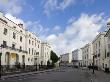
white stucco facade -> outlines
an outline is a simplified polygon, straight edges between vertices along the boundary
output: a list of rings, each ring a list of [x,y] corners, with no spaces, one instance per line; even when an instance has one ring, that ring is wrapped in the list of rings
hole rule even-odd
[[[82,50],[81,49],[77,49],[73,51],[72,52],[72,60],[74,64],[74,65],[79,66],[81,66],[82,63],[79,62],[82,61]]]
[[[92,65],[93,61],[92,63],[93,57],[93,52],[92,43],[90,43],[86,44],[84,47],[80,48],[82,49],[82,54],[83,66],[87,66]]]
[[[71,63],[72,61],[72,53],[66,53],[62,55],[60,55],[60,62],[65,63]]]
[[[104,60],[106,55],[106,44],[107,38],[105,36],[106,32],[100,32],[93,41],[92,43],[93,45],[93,53],[95,60],[95,65],[99,67],[98,68],[103,70],[105,66]]]
[[[48,42],[44,42],[42,43],[41,44],[41,65],[47,65],[47,62],[50,61],[51,49],[52,51],[50,44],[46,43]]]
[[[110,71],[110,22],[108,23],[107,24],[108,30],[105,36],[107,38],[106,45],[106,55],[104,61],[105,64],[105,68],[109,68]]]
[[[42,60],[45,64],[45,62],[50,59],[50,55],[51,47],[48,43],[42,43],[40,39],[34,34],[24,29],[23,24],[17,24],[13,22],[7,18],[0,12],[0,53],[2,53],[1,60],[1,64],[3,65],[7,65],[12,66],[18,64],[16,63],[20,63],[21,65],[25,63],[25,65],[30,65],[41,64],[41,62]]]

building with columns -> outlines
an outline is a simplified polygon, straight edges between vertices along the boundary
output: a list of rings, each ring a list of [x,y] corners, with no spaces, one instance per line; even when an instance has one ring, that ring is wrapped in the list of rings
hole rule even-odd
[[[63,65],[67,65],[72,63],[72,53],[66,53],[61,55],[60,56],[60,64]]]
[[[0,12],[0,53],[2,53],[1,58],[1,64],[4,66],[12,67],[20,63],[20,65],[23,65],[24,64],[28,66],[35,65],[41,64],[41,62],[45,63],[45,65],[47,65],[46,61],[50,60],[50,58],[51,46],[47,43],[42,43],[40,39],[34,34],[30,32],[25,29],[24,28],[23,24],[17,24],[5,17],[3,13]]]
[[[28,54],[27,58],[28,57],[27,59],[28,65],[35,65],[38,64],[36,65],[40,64],[40,60],[41,50],[41,40],[37,37],[36,36],[36,35],[28,31],[26,31],[26,51],[28,52],[27,56]]]
[[[82,58],[82,50],[81,49],[77,49],[73,51],[72,52],[72,61],[74,66],[82,66],[82,62],[81,64]]]
[[[93,53],[95,60],[95,65],[99,67],[97,68],[102,70],[106,67],[107,67],[105,63],[104,62],[106,55],[106,44],[107,38],[105,36],[106,32],[100,32],[95,38],[92,43],[93,45]]]
[[[12,66],[18,63],[21,63],[22,64],[26,62],[27,64],[26,59],[26,55],[27,53],[25,45],[26,44],[25,33],[26,32],[25,29],[24,30],[21,24],[18,24],[18,25],[13,22],[7,18],[1,13],[0,14],[0,37],[1,53],[2,53],[1,60],[1,64],[4,65],[8,66]]]
[[[109,68],[109,72],[110,70],[110,22],[108,22],[107,25],[108,31],[106,33],[105,37],[107,38],[106,45],[106,52],[104,61],[106,69],[107,68]]]
[[[50,57],[52,48],[51,48],[50,44],[49,44],[46,42],[42,42],[41,45],[41,65],[47,65],[47,62],[50,61]]]
[[[83,67],[84,66],[92,66],[93,60],[92,62],[93,58],[93,52],[92,43],[89,43],[87,44],[83,47],[81,48],[82,52]]]

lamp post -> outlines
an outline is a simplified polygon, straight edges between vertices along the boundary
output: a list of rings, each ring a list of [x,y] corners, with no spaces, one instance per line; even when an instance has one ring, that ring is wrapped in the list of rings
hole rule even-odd
[[[94,61],[95,63],[94,59],[94,55],[93,58],[93,75],[94,73]]]
[[[1,78],[1,72],[2,74],[1,70],[2,66],[1,64],[1,60],[2,52],[0,51],[0,80]],[[0,50],[3,48],[1,46]]]

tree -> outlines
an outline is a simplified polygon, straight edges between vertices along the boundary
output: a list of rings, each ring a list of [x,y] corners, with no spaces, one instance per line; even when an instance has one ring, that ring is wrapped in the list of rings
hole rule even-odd
[[[55,52],[51,51],[51,56],[52,64],[56,63],[59,59]]]

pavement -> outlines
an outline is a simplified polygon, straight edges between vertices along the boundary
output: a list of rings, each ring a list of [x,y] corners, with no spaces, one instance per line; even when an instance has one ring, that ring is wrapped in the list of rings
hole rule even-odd
[[[47,72],[57,70],[56,68],[54,69],[50,69],[42,71],[35,71],[31,72],[19,73],[15,74],[7,75],[2,76],[1,79],[11,78],[16,77],[28,75],[34,75],[35,74]]]
[[[89,73],[90,73],[92,82],[110,82],[110,73],[106,73],[103,71],[97,71],[96,69],[94,74],[92,74],[92,70],[90,70]]]
[[[92,71],[92,70],[85,69],[85,70],[73,68],[71,67],[63,67],[59,69],[54,69],[42,71],[32,72],[20,74],[5,76],[4,75],[0,81],[1,82],[110,82],[110,74],[107,74],[101,71],[95,71],[95,73],[93,76]]]

